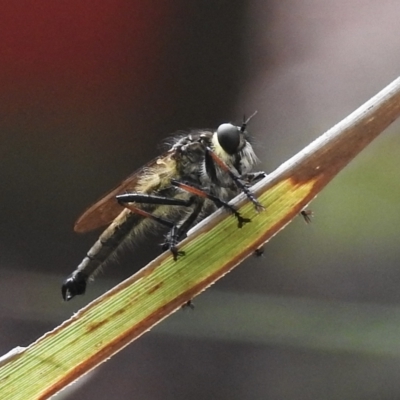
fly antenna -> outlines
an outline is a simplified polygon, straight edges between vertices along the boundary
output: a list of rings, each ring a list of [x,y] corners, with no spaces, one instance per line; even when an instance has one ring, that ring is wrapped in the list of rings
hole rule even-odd
[[[241,132],[243,132],[245,131],[247,126],[249,122],[258,112],[256,109],[255,111],[250,117],[246,119],[246,118],[245,114],[243,117],[243,121],[242,125],[240,129]]]

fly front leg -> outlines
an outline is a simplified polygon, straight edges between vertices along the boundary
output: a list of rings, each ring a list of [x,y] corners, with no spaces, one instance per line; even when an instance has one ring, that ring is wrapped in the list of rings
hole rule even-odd
[[[247,184],[252,185],[259,181],[260,180],[266,177],[267,175],[268,174],[263,171],[257,171],[259,172],[254,172],[248,173],[242,176],[241,179],[246,181]]]
[[[265,210],[261,203],[259,203],[255,196],[250,190],[247,182],[244,182],[242,177],[239,176],[229,168],[229,167],[210,147],[206,147],[205,159],[206,167],[207,171],[212,175],[216,175],[215,168],[215,163],[223,171],[228,174],[235,184],[246,196],[254,205],[257,211]]]
[[[210,200],[219,208],[223,207],[230,212],[237,218],[238,222],[238,227],[241,228],[246,223],[251,222],[250,218],[245,218],[241,216],[241,214],[237,211],[235,207],[213,195],[207,192],[192,185],[175,180],[171,180],[171,184],[193,194],[205,199],[205,198]]]
[[[247,184],[251,185],[266,177],[267,175],[264,171],[260,171],[258,172],[249,173],[242,177],[246,182]],[[302,210],[299,214],[304,220],[308,225],[312,222],[311,218],[313,217],[313,212],[310,210]]]

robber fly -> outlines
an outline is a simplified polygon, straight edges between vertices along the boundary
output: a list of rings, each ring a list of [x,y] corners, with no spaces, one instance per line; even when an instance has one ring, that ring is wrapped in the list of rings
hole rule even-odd
[[[251,117],[238,126],[228,123],[220,125],[217,130],[196,130],[174,138],[170,149],[135,172],[118,186],[85,211],[75,224],[74,231],[79,232],[86,232],[107,224],[110,224],[89,251],[78,267],[63,283],[62,294],[65,301],[85,292],[87,282],[116,249],[126,240],[136,240],[139,234],[158,226],[168,227],[168,231],[162,250],[170,250],[175,260],[184,253],[178,250],[177,244],[184,238],[191,227],[217,209],[222,207],[233,214],[241,227],[250,220],[241,216],[239,212],[227,202],[237,195],[243,192],[259,211],[263,208],[249,189],[250,184],[266,175],[262,172],[251,172],[257,160],[246,129]]]

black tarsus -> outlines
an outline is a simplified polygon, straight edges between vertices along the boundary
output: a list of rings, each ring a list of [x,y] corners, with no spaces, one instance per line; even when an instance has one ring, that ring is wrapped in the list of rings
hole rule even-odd
[[[75,274],[73,274],[65,280],[62,286],[62,296],[64,301],[68,301],[77,295],[85,294],[88,276],[80,271]]]

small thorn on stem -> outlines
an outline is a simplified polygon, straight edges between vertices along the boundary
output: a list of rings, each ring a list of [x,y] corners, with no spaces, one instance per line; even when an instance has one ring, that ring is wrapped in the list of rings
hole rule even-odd
[[[312,211],[313,210],[302,210],[300,213],[300,214],[303,218],[306,223],[309,224],[312,222],[312,218],[314,215]]]

